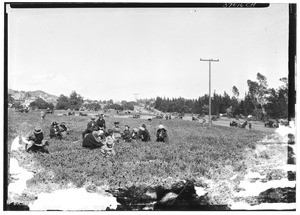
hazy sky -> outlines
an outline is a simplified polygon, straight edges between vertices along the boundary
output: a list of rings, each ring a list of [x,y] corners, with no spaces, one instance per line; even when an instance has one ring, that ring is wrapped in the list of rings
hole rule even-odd
[[[208,62],[200,62],[200,58],[209,58],[220,59],[219,63],[212,63],[212,91],[223,94],[224,90],[231,93],[233,85],[237,86],[242,96],[247,90],[247,79],[255,80],[257,72],[266,76],[270,87],[277,88],[280,84],[279,78],[288,76],[288,4],[272,4],[267,8],[235,8],[227,9],[223,8],[157,9],[144,8],[140,9],[121,8],[107,9],[12,9],[9,13],[9,48],[8,87],[17,90],[42,90],[58,96],[62,94],[69,95],[73,89],[85,98],[95,99],[134,100],[134,93],[138,93],[138,98],[149,98],[158,96],[196,98],[208,92]]]

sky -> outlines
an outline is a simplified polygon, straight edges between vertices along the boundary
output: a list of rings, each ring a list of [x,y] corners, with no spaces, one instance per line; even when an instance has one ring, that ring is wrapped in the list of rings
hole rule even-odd
[[[40,90],[58,96],[62,94],[69,96],[73,89],[86,99],[106,100],[111,99],[119,101],[124,100],[134,100],[136,92],[138,98],[154,98],[158,96],[173,98],[181,97],[195,99],[209,92],[209,63],[199,59],[219,59],[219,62],[211,62],[212,91],[221,94],[225,91],[230,94],[234,85],[239,89],[241,97],[248,90],[247,79],[255,80],[258,72],[266,76],[269,87],[279,88],[280,84],[279,78],[288,77],[288,4],[273,3],[267,8],[137,8],[116,8],[70,9],[9,9],[8,54],[8,85],[10,89],[27,91]]]

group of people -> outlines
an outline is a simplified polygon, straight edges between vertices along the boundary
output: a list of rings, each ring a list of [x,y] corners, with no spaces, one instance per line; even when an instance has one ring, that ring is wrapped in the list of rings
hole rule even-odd
[[[125,125],[123,131],[121,130],[119,122],[114,122],[114,125],[112,129],[107,129],[103,114],[98,114],[99,118],[97,119],[93,116],[91,117],[91,121],[87,123],[87,127],[82,133],[82,140],[83,138],[82,146],[88,148],[92,149],[96,148],[100,148],[100,152],[105,156],[113,155],[115,154],[114,147],[115,143],[119,143],[121,139],[127,142],[131,142],[134,140],[141,140],[142,142],[146,142],[151,141],[150,134],[145,124],[138,128],[133,128],[131,131],[129,125]],[[50,143],[44,139],[44,135],[41,127],[37,126],[31,131],[27,134],[24,140],[26,144],[25,148],[27,152],[32,151],[39,151],[48,153],[48,150],[44,147]],[[50,134],[50,138],[60,140],[64,137],[69,134],[69,128],[67,127],[65,122],[61,122],[60,124],[55,121],[51,122]],[[159,125],[156,135],[156,142],[169,142],[167,131],[163,125]]]
[[[61,139],[69,134],[69,128],[67,127],[65,122],[60,123],[60,125],[55,121],[51,123],[50,133],[50,137],[51,139],[55,138],[57,139]]]
[[[104,127],[97,127],[97,123],[93,117],[88,124],[87,129],[83,133],[83,141],[82,146],[91,149],[100,148],[100,151],[104,156],[115,155],[114,147],[115,143],[119,143],[120,140],[124,140],[126,142],[130,142],[134,140],[140,140],[144,142],[152,141],[151,140],[150,134],[144,123],[139,129],[135,128],[130,132],[130,125],[126,125],[122,132],[119,126],[119,122],[114,122],[114,128],[106,130]],[[168,143],[169,141],[168,137],[167,132],[163,125],[158,125],[156,142],[164,142]],[[93,132],[90,128],[94,128]]]
[[[36,126],[34,129],[28,132],[23,140],[25,144],[25,150],[28,152],[33,151],[31,152],[35,152],[39,151],[42,152],[49,153],[45,146],[49,145],[49,142],[46,140],[44,140],[44,134],[42,130],[41,126]],[[51,123],[50,134],[51,135],[49,135],[51,139],[57,139],[61,140],[61,139],[69,134],[69,128],[67,127],[65,122],[62,122],[59,124],[55,121]]]

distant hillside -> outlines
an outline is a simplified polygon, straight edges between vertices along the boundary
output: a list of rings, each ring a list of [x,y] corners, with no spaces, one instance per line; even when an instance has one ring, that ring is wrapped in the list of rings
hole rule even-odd
[[[39,97],[45,100],[46,102],[55,104],[57,103],[56,99],[57,101],[58,96],[52,95],[43,91],[39,90],[33,91],[18,91],[10,89],[8,89],[8,94],[11,94],[14,99],[19,100],[34,100]]]

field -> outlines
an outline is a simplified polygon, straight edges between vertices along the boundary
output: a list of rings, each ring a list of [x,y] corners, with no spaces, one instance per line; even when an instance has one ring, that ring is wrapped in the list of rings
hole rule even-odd
[[[108,128],[112,127],[114,121],[119,121],[122,131],[127,123],[132,128],[146,124],[151,136],[152,141],[145,143],[139,141],[130,143],[121,142],[115,145],[116,156],[107,158],[103,157],[98,150],[91,150],[82,148],[81,132],[85,129],[90,116],[60,116],[54,114],[47,115],[45,121],[42,125],[45,139],[49,139],[49,129],[52,121],[65,122],[71,129],[69,136],[63,140],[51,140],[48,149],[50,154],[28,154],[23,151],[10,153],[10,156],[15,157],[23,167],[35,173],[34,177],[27,182],[28,189],[33,189],[37,192],[49,192],[55,189],[66,187],[71,184],[77,187],[100,186],[113,190],[120,188],[126,189],[133,186],[137,187],[144,186],[150,187],[165,186],[184,180],[190,180],[199,185],[207,181],[214,181],[217,188],[210,192],[212,204],[227,204],[232,197],[230,194],[246,174],[248,165],[253,165],[253,158],[249,159],[256,149],[256,142],[272,132],[271,130],[264,131],[244,129],[215,125],[211,128],[196,122],[174,119],[170,120],[156,119],[149,121],[144,119],[122,118],[109,117],[105,118]],[[40,116],[38,111],[25,114],[9,111],[8,118],[8,146],[17,135],[22,136],[40,122]],[[169,144],[155,142],[156,127],[162,123],[167,129],[170,140]],[[235,181],[228,180],[235,175],[239,176]]]

